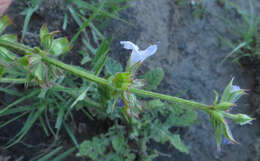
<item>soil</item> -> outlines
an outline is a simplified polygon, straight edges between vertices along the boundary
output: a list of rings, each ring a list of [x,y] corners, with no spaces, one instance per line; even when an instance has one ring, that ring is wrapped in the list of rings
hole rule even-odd
[[[231,123],[231,129],[235,138],[241,143],[238,145],[223,145],[221,152],[217,151],[215,137],[206,114],[199,112],[199,120],[197,124],[186,129],[182,138],[184,142],[189,148],[190,154],[186,155],[166,145],[151,144],[152,148],[155,148],[163,154],[154,160],[159,161],[260,161],[260,122],[257,116],[257,109],[260,104],[260,80],[259,71],[260,67],[258,62],[254,63],[251,67],[242,67],[227,60],[223,65],[219,64],[231,49],[222,44],[216,34],[216,30],[222,34],[231,38],[234,38],[228,31],[225,23],[213,15],[229,16],[235,19],[236,18],[226,14],[223,7],[219,6],[215,0],[210,1],[202,0],[202,3],[209,12],[207,12],[197,18],[193,16],[194,8],[190,5],[183,7],[177,5],[177,0],[137,0],[129,2],[130,7],[121,13],[120,16],[130,22],[130,26],[120,21],[112,20],[106,34],[113,33],[112,56],[124,63],[127,59],[127,53],[118,42],[124,40],[128,40],[138,44],[140,48],[145,48],[151,44],[159,43],[159,51],[143,63],[146,68],[161,67],[165,70],[165,78],[163,82],[159,87],[158,92],[174,95],[180,95],[184,98],[190,99],[209,104],[213,102],[214,96],[213,89],[221,93],[225,87],[234,76],[235,84],[244,89],[249,89],[248,95],[244,96],[238,103],[237,107],[233,108],[232,113],[245,113],[257,118],[252,125],[242,126],[236,125]],[[64,11],[60,3],[61,0],[49,1],[44,1],[44,4],[32,18],[25,43],[33,46],[37,44],[39,39],[37,35],[42,24],[47,22],[51,30],[60,30],[62,27]],[[16,25],[11,30],[21,32],[24,17],[19,14],[24,6],[17,0],[12,5],[7,14],[11,16]],[[33,147],[29,148],[23,145],[18,145],[14,150],[6,152],[6,155],[24,156],[24,161],[34,155]],[[40,149],[45,147],[42,143],[48,139],[50,143],[52,138],[37,138],[37,135],[42,136],[36,128],[31,134],[32,138],[32,143],[38,143]],[[63,31],[62,34],[71,37],[75,31],[75,23],[71,22],[67,31]],[[255,0],[256,12],[260,13],[260,1]],[[247,8],[248,4],[242,0],[237,0],[243,7]],[[18,127],[13,127],[10,131],[6,131],[7,134],[16,131]],[[0,134],[0,142],[5,135]],[[31,153],[26,155],[26,150]],[[71,157],[70,161],[75,160]],[[99,131],[101,129],[92,129]],[[52,5],[52,9],[48,8]]]

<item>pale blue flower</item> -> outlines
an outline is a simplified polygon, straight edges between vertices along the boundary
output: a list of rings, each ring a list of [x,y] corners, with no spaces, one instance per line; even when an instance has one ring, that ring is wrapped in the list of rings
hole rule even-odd
[[[236,85],[232,85],[231,89],[230,90],[231,93],[241,90],[241,88],[240,87]]]
[[[129,65],[131,66],[139,62],[141,63],[147,58],[152,55],[156,52],[158,48],[157,45],[152,45],[148,47],[148,48],[144,50],[140,50],[138,46],[133,43],[129,41],[120,41],[120,45],[121,43],[125,49],[132,50],[132,52],[130,58]]]

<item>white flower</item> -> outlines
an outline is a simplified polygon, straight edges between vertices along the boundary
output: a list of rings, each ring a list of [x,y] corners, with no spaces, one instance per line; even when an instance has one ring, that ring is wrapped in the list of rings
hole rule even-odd
[[[152,45],[147,48],[148,49],[143,50],[139,50],[139,47],[133,43],[129,41],[120,41],[120,45],[121,43],[125,49],[132,50],[132,53],[130,57],[130,66],[131,66],[139,62],[141,63],[147,58],[152,55],[156,52],[158,48],[157,45]]]

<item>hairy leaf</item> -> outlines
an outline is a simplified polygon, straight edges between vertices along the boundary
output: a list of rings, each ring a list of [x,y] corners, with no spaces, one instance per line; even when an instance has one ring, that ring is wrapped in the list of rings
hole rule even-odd
[[[152,69],[146,73],[145,74],[145,75],[140,78],[142,78],[146,80],[146,85],[145,89],[148,90],[155,90],[162,80],[164,76],[164,72],[162,68],[156,68]]]

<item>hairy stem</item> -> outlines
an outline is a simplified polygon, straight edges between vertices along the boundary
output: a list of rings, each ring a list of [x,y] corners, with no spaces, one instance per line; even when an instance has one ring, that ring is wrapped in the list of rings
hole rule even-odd
[[[29,47],[19,43],[7,41],[8,40],[0,40],[0,46],[5,47],[13,51],[23,54],[31,55],[32,54],[38,54],[42,56],[42,60],[46,62],[47,63],[54,65],[62,69],[70,72],[82,78],[84,78],[99,84],[107,86],[110,86],[107,80],[87,72],[74,66],[66,64],[60,61],[55,59],[48,56],[49,55],[48,53],[44,51],[38,50],[37,51]],[[185,105],[202,110],[208,110],[212,108],[211,106],[203,104],[193,101],[187,100],[180,98],[162,94],[144,90],[139,89],[135,88],[129,88],[128,91],[141,96],[147,96],[164,100]],[[121,89],[116,89],[119,90]]]
[[[130,88],[129,91],[138,95],[143,96],[147,96],[155,98],[157,98],[171,102],[176,103],[182,104],[195,108],[202,110],[207,110],[211,109],[211,106],[204,104],[193,101],[188,100],[177,97],[175,97],[158,93],[144,90],[135,88]]]

